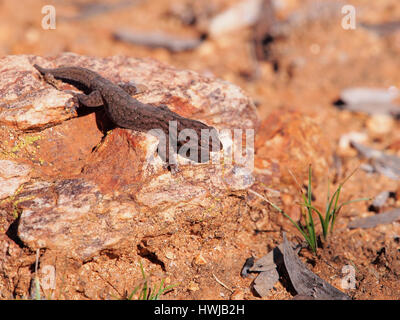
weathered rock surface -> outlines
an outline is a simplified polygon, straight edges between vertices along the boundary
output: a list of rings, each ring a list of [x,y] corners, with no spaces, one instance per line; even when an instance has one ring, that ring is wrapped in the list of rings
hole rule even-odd
[[[0,107],[0,122],[3,126],[2,130],[10,130],[23,137],[34,131],[37,138],[29,148],[13,152],[13,158],[21,158],[31,165],[34,179],[29,178],[27,167],[6,170],[0,176],[23,176],[4,196],[9,196],[23,183],[21,190],[14,196],[21,212],[17,235],[30,249],[47,248],[77,259],[86,260],[104,250],[118,249],[127,244],[139,243],[143,237],[182,232],[193,222],[212,220],[222,224],[237,202],[232,195],[243,193],[253,182],[251,168],[242,163],[216,162],[204,164],[198,164],[177,156],[181,171],[174,176],[164,168],[162,161],[156,152],[158,141],[155,137],[140,132],[118,128],[113,129],[102,110],[89,114],[90,110],[78,110],[79,116],[67,103],[72,95],[55,89],[42,80],[32,65],[36,63],[45,67],[65,65],[83,66],[98,72],[115,83],[132,81],[146,86],[147,90],[136,98],[143,103],[166,104],[174,111],[184,116],[202,121],[219,129],[252,129],[257,127],[257,119],[253,103],[239,88],[225,81],[203,77],[194,72],[177,70],[154,61],[119,57],[97,59],[70,54],[64,54],[48,60],[32,56],[11,56],[1,59],[0,76],[0,92],[3,97],[3,103]],[[226,153],[231,148],[235,149],[228,134],[221,137]],[[5,159],[12,146],[3,146]],[[66,83],[63,88],[77,90]]]
[[[29,180],[30,166],[23,164],[19,164],[13,161],[7,160],[0,160],[0,200],[8,197],[14,194],[21,185]]]
[[[11,239],[5,234],[1,233],[0,236],[0,300],[11,299],[15,299],[15,295],[23,296],[26,293],[24,289],[28,286],[31,279],[31,272],[30,267],[34,261],[34,255],[28,255]],[[14,294],[6,294],[10,292]]]
[[[15,128],[21,130],[36,130],[59,123],[73,116],[65,110],[64,105],[69,98],[68,94],[61,92],[57,92],[54,88],[44,85],[33,71],[29,57],[25,56],[9,56],[1,59],[1,63],[0,72],[1,76],[0,95],[2,99],[0,106],[0,124]]]

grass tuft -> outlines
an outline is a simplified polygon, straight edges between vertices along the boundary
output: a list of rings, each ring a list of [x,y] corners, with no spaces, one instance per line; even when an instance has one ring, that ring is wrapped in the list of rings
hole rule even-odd
[[[139,285],[135,287],[133,291],[127,296],[127,300],[133,300],[135,295],[139,290],[138,300],[158,300],[162,295],[176,287],[178,285],[172,285],[164,286],[165,279],[162,279],[158,287],[156,283],[152,288],[150,282],[150,281],[146,275],[143,266],[140,261],[140,267],[143,279]]]
[[[318,216],[322,229],[323,240],[327,240],[329,233],[332,233],[336,219],[341,209],[345,206],[355,202],[366,201],[371,199],[369,198],[362,198],[349,201],[339,204],[339,198],[343,186],[356,171],[357,169],[352,172],[338,187],[330,197],[329,184],[328,180],[328,190],[326,207],[323,215],[312,203],[312,169],[310,164],[309,168],[307,192],[302,194],[302,200],[301,207],[304,223],[296,222],[279,207],[264,197],[261,197],[265,200],[275,209],[291,221],[291,222],[302,235],[315,255],[317,251],[317,237],[315,224],[313,216],[314,211]]]

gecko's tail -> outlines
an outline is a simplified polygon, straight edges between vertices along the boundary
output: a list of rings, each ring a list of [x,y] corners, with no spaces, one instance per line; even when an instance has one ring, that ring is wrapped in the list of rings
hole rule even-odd
[[[34,64],[33,67],[38,70],[41,74],[45,74],[46,73],[46,69],[39,66],[40,65]]]

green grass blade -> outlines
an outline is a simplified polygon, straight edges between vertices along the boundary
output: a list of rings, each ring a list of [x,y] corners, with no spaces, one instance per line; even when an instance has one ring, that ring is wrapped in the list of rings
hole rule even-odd
[[[170,285],[168,286],[163,288],[159,293],[157,297],[157,301],[158,299],[161,295],[162,295],[166,293],[178,285]]]
[[[312,171],[311,165],[309,165],[309,169],[308,186],[307,194],[308,196],[308,203],[310,203],[311,205],[312,199],[312,185],[311,181]]]
[[[290,220],[290,221],[302,235],[308,244],[311,248],[314,253],[316,253],[316,250],[315,245],[311,237],[305,232],[301,226],[297,223],[288,215],[284,212],[282,210],[283,215]]]
[[[143,279],[146,280],[146,275],[144,269],[144,268],[141,261],[139,263]]]
[[[326,230],[324,223],[324,218],[321,212],[316,208],[312,205],[308,204],[302,204],[305,206],[311,209],[315,212],[316,212],[319,218],[322,228],[324,234],[324,238],[325,238],[325,234]]]
[[[162,279],[160,283],[160,284],[159,288],[154,297],[154,300],[158,300],[159,298],[162,294],[164,290],[163,287],[164,283],[164,279]]]
[[[337,206],[340,195],[341,189],[342,186],[340,185],[333,195],[329,206],[326,212],[325,220],[324,225],[325,223],[325,227],[328,231],[329,225],[330,223],[331,225],[331,229],[330,227],[331,232],[333,230],[332,223],[335,219],[335,218],[337,211]],[[333,208],[332,210],[332,206],[333,204]]]
[[[140,286],[139,284],[135,289],[134,287],[134,289],[131,293],[127,298],[128,300],[132,300],[133,297],[135,293],[139,290]]]
[[[35,289],[35,300],[41,300],[40,287],[40,282],[38,277],[36,275],[34,279]]]
[[[306,226],[308,231],[309,237],[311,241],[311,245],[313,249],[316,248],[315,228],[313,221],[312,215],[311,212],[310,214],[311,210],[308,210],[308,217],[306,221]]]
[[[308,236],[299,225],[299,224],[294,221],[291,217],[284,212],[282,210],[282,213],[285,217],[289,219],[290,221],[297,229],[303,236],[310,245],[309,237]]]
[[[312,212],[313,210],[308,206],[312,205],[312,167],[313,166],[309,165],[308,185],[307,196],[307,202],[306,202],[308,214],[308,221],[306,221],[306,223],[308,230],[309,235],[312,242],[312,246],[314,250],[315,253],[316,251],[316,237],[315,226],[314,221],[312,216]]]
[[[370,198],[357,198],[359,199],[350,200],[341,204],[338,209],[339,209],[344,206],[349,205],[349,204],[363,201],[368,201],[372,199]]]
[[[146,280],[143,286],[142,292],[142,296],[141,300],[147,300],[148,298],[148,284]]]
[[[156,294],[156,286],[157,288],[156,283],[153,288],[154,289],[152,289],[149,291],[149,295],[147,300],[155,300]]]
[[[325,218],[325,223],[324,221],[325,226],[328,226],[331,219],[331,212],[332,206],[335,201],[336,205],[339,198],[341,190],[341,186],[338,187],[338,188],[332,196],[328,206],[326,209]]]
[[[341,190],[342,186],[341,184],[337,190],[337,194],[334,207],[332,211],[329,214],[329,218],[327,222],[328,226],[330,221],[331,224],[330,227],[330,232],[334,231],[333,230],[333,228],[336,218],[336,217],[340,209],[340,207],[338,211],[338,203]]]

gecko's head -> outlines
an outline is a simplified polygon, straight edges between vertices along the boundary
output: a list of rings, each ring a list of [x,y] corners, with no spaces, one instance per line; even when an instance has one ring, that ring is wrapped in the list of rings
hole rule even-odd
[[[210,158],[210,152],[217,152],[223,149],[223,146],[219,138],[218,132],[215,128],[205,125],[204,123],[198,122],[195,129],[191,128],[184,128],[190,130],[183,130],[179,132],[178,147],[178,153],[183,156],[197,162],[202,163],[208,162]]]
[[[224,148],[219,138],[218,130],[200,121],[183,117],[176,113],[171,111],[167,106],[164,105],[159,107],[159,111],[163,113],[162,118],[167,120],[171,123],[175,123],[176,127],[176,131],[169,127],[169,134],[171,141],[175,141],[178,148],[178,153],[182,156],[197,162],[202,163],[208,162],[210,157],[210,152],[217,152]]]

